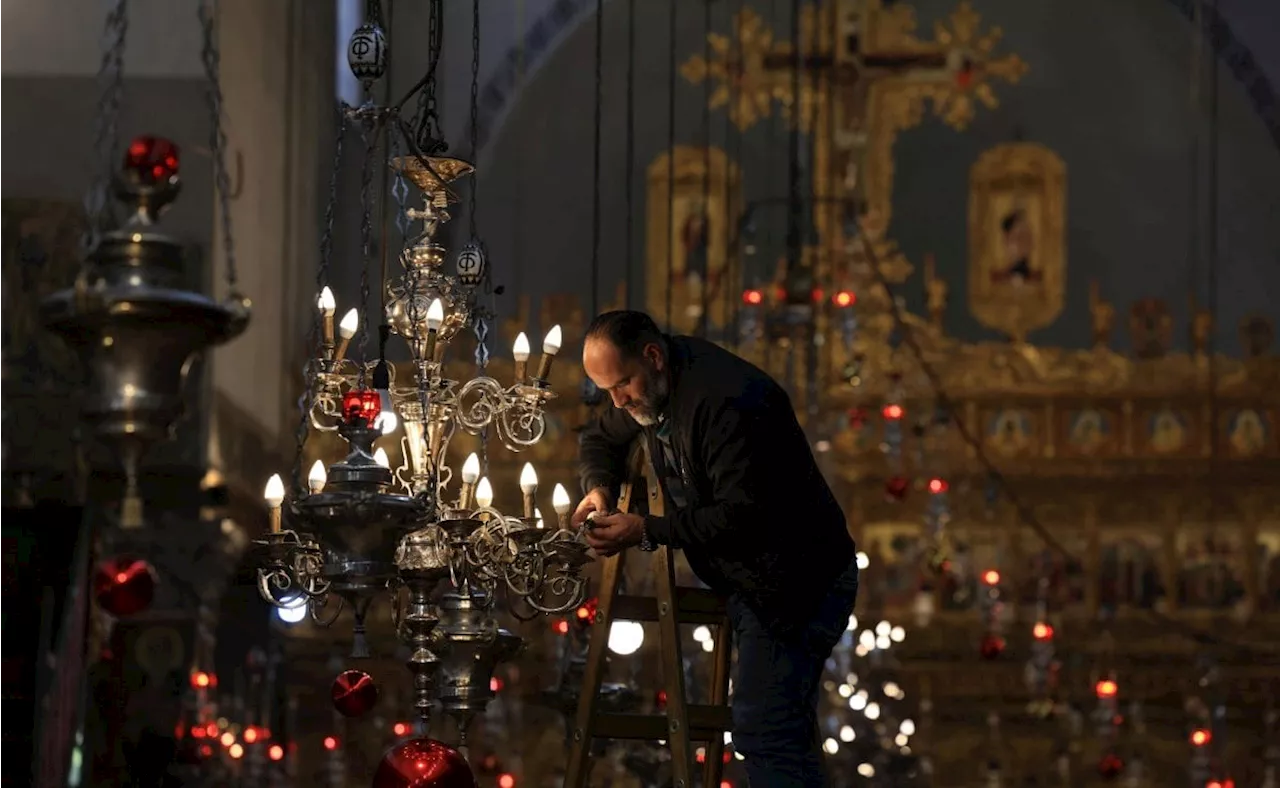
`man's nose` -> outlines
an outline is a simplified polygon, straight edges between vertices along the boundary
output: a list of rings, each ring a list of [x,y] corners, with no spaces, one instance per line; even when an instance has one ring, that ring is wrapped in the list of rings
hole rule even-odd
[[[630,402],[630,397],[624,392],[611,390],[610,393],[614,406],[618,408],[623,408]]]

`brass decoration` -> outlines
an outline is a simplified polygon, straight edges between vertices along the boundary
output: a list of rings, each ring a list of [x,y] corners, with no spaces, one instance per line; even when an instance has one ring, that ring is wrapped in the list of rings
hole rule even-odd
[[[1064,413],[1064,439],[1062,443],[1067,452],[1085,456],[1093,456],[1113,452],[1117,446],[1118,430],[1118,420],[1113,412],[1095,407],[1087,407]]]
[[[1090,284],[1090,320],[1093,346],[1098,349],[1104,349],[1109,346],[1111,334],[1114,326],[1115,312],[1114,306],[1101,298],[1099,284],[1095,279]]]
[[[440,193],[445,195],[448,203],[457,203],[459,198],[448,185],[459,178],[473,173],[475,169],[471,163],[456,158],[404,156],[392,159],[391,168],[400,172],[424,193]]]
[[[726,106],[730,119],[740,131],[745,131],[769,116],[774,100],[778,103],[783,118],[790,122],[794,120],[794,56],[790,40],[777,40],[758,13],[744,6],[733,18],[734,38],[710,32],[707,39],[712,55],[710,60],[698,53],[681,65],[681,74],[689,83],[697,84],[707,81],[714,83],[708,102],[710,110]],[[827,11],[807,3],[801,10],[800,29],[800,49],[805,58],[830,57],[832,37],[822,15]],[[816,113],[816,103],[825,99],[822,89],[814,84],[814,80],[802,75],[800,81],[800,128],[807,132]]]
[[[1263,409],[1243,408],[1228,414],[1225,419],[1225,435],[1226,447],[1230,455],[1239,458],[1251,458],[1259,455],[1275,445],[1275,413]]]
[[[1065,288],[1065,235],[1066,165],[1050,148],[1034,143],[1009,143],[984,151],[970,171],[969,220],[969,303],[971,311],[982,325],[1004,332],[1016,342],[1022,343],[1029,332],[1050,325],[1062,311]]]
[[[646,309],[661,320],[669,316],[669,329],[679,332],[692,332],[705,319],[708,328],[724,327],[729,317],[724,289],[729,284],[725,276],[728,258],[728,225],[735,219],[729,215],[729,205],[739,205],[741,188],[738,168],[720,148],[677,146],[674,150],[657,157],[648,168]],[[674,157],[674,192],[669,186],[669,156]],[[668,302],[668,282],[672,285]]]
[[[1140,359],[1156,359],[1164,357],[1169,351],[1172,340],[1172,319],[1167,306],[1162,300],[1152,298],[1138,301],[1130,309],[1130,329],[1134,355]]]
[[[936,330],[942,331],[948,295],[948,286],[945,280],[936,276],[935,261],[934,255],[930,253],[925,256],[925,270],[924,283],[926,299],[926,307],[929,314],[931,323]]]

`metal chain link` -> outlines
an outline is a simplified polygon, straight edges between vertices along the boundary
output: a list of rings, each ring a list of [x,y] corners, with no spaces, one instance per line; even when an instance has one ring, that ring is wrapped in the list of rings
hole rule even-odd
[[[215,174],[215,189],[219,205],[223,251],[226,265],[226,278],[229,294],[234,299],[237,295],[237,274],[231,223],[230,198],[230,180],[226,165],[227,138],[223,123],[224,112],[220,82],[220,53],[218,47],[215,26],[217,0],[200,0],[198,11],[203,35],[202,55],[207,81],[206,92],[211,118],[210,144]]]
[[[472,165],[478,165],[478,104],[480,49],[480,7],[479,0],[473,0],[472,50],[470,97],[470,145]],[[468,209],[469,219],[469,230],[472,241],[478,241],[477,220],[477,206],[478,176],[473,175],[470,182]]]
[[[442,46],[443,28],[443,9],[442,0],[431,0],[428,18],[427,48],[429,56],[427,77],[419,94],[418,112],[415,113],[415,143],[423,155],[435,155],[447,149],[439,121],[436,95],[437,73]]]
[[[306,345],[307,351],[302,370],[303,388],[298,401],[299,419],[295,435],[295,456],[292,477],[295,496],[301,496],[306,490],[302,473],[302,459],[304,447],[308,433],[309,419],[316,395],[310,368],[318,353],[322,340],[321,333],[323,316],[316,308]],[[347,105],[339,103],[337,107],[337,130],[335,140],[335,149],[330,176],[328,202],[326,207],[323,230],[319,250],[319,262],[316,279],[316,294],[320,293],[327,284],[333,243],[333,231],[338,199],[338,185],[343,153],[345,133],[347,126]]]
[[[359,352],[360,364],[358,380],[358,388],[365,388],[367,372],[369,324],[370,268],[373,263],[373,252],[372,189],[374,177],[374,162],[382,126],[381,121],[367,117],[362,126],[362,136],[366,145],[361,178],[361,223],[360,227],[362,255],[360,290],[361,318],[359,328]]]
[[[83,199],[87,223],[82,243],[84,254],[90,254],[100,242],[104,221],[112,212],[109,203],[110,186],[116,165],[115,158],[119,140],[119,116],[123,90],[123,60],[128,28],[128,0],[117,0],[105,18],[102,45],[102,53],[97,78],[100,93],[96,107],[94,126],[94,149],[97,160],[98,173]]]

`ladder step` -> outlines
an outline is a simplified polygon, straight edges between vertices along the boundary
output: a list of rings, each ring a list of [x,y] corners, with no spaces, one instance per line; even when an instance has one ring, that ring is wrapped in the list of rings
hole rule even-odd
[[[675,601],[677,622],[684,624],[721,624],[727,614],[726,599],[707,589],[687,587],[676,587],[673,591]],[[659,620],[657,599],[653,597],[617,595],[613,603],[614,619],[655,622]]]
[[[596,715],[592,728],[593,735],[598,738],[610,739],[663,740],[669,736],[669,721],[666,715],[658,714],[609,713]],[[723,706],[691,704],[687,706],[688,735],[691,740],[701,741],[719,740],[725,731],[732,730],[732,715],[729,707]]]

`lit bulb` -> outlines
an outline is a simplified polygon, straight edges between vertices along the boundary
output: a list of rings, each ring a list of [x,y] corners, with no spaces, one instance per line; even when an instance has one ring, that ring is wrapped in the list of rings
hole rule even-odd
[[[608,639],[608,649],[617,655],[624,656],[633,654],[642,646],[644,639],[644,629],[641,623],[633,621],[618,620],[613,622],[610,628]]]
[[[444,321],[445,314],[443,304],[440,299],[434,299],[429,306],[427,311],[426,318],[427,326],[430,331],[438,331],[441,327]]]
[[[847,631],[856,631],[858,628],[858,620],[856,615],[850,615],[847,625]]]
[[[480,472],[480,462],[477,454],[473,452],[465,460],[461,470],[461,478],[464,484],[475,484],[479,478]]]
[[[382,436],[388,435],[394,432],[398,426],[398,416],[394,410],[387,409],[381,411],[375,421],[375,426],[380,428]]]
[[[890,632],[890,637],[893,642],[900,643],[905,639],[905,629],[900,626],[894,626]]]
[[[867,703],[864,713],[867,718],[868,719],[873,721],[879,718],[880,714],[880,708],[879,704],[875,702]]]
[[[374,454],[374,460],[379,466],[390,469],[389,458],[387,453],[384,448],[379,447]]]
[[[285,495],[285,490],[281,476],[278,474],[273,474],[268,481],[265,487],[264,494],[264,498],[268,506],[274,509],[279,509],[282,505]]]
[[[562,331],[561,326],[557,324],[552,327],[545,336],[543,343],[543,352],[549,355],[555,355],[560,350],[562,343]]]
[[[698,625],[693,631],[692,635],[695,641],[701,643],[712,639],[712,635],[708,627],[704,625]]]
[[[493,492],[491,484],[488,477],[482,477],[479,481],[476,488],[475,495],[477,505],[482,508],[487,508],[491,506],[493,501]]]
[[[840,739],[846,743],[854,741],[856,737],[856,733],[852,726],[845,725],[840,728],[839,735]]]
[[[867,569],[870,563],[868,554],[859,550],[856,554],[857,567],[861,570]]]
[[[515,339],[513,346],[513,358],[517,361],[527,361],[531,352],[529,340],[524,332],[520,332]]]
[[[826,738],[823,744],[823,751],[829,755],[835,755],[839,750],[839,744],[834,738]]]
[[[314,494],[321,492],[326,484],[327,478],[326,468],[321,460],[316,460],[309,472],[308,477],[308,483],[310,491]]]
[[[356,334],[359,324],[359,315],[357,309],[353,308],[347,311],[339,324],[339,334],[342,339],[351,339]]]
[[[326,285],[320,293],[317,304],[319,309],[327,316],[332,316],[336,310],[336,300],[330,288]]]
[[[888,622],[883,620],[877,624],[875,628],[875,632],[877,636],[888,636],[891,630],[891,624]]]
[[[554,488],[552,498],[553,507],[558,515],[565,515],[570,511],[572,504],[568,493],[562,484],[557,483]]]
[[[531,463],[525,463],[520,474],[519,483],[521,489],[524,494],[529,495],[535,493],[538,485],[538,480],[536,472]]]
[[[541,529],[545,528],[544,518],[539,508],[534,508],[534,518],[536,521],[536,528]]]
[[[908,718],[903,720],[900,725],[900,732],[905,735],[909,736],[914,735],[916,728],[914,721]]]

